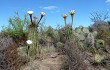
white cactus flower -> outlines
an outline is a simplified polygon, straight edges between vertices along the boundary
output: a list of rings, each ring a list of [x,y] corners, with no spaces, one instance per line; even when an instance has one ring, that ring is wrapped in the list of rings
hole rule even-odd
[[[64,19],[65,18],[67,17],[67,14],[64,14],[62,15]]]
[[[43,16],[47,15],[44,13],[46,12],[44,12],[39,13]]]
[[[33,11],[29,11],[27,12],[29,15],[35,13]]]
[[[30,40],[25,41],[28,43],[26,44],[30,44],[28,45],[32,44],[32,41]]]
[[[71,15],[75,14],[75,10],[70,10],[70,15]]]

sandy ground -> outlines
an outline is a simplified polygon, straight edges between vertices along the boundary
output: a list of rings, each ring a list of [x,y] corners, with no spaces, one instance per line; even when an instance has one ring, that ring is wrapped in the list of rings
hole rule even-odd
[[[23,66],[21,70],[60,70],[61,66],[65,61],[66,57],[66,55],[59,55],[56,53],[51,53],[53,54],[49,54],[44,58],[46,59],[40,60],[34,60],[34,61],[29,63],[25,66]]]

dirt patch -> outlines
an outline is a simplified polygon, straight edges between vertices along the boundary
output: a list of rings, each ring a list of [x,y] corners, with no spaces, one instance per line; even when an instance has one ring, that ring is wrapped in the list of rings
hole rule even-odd
[[[66,58],[67,60],[66,55],[58,55],[58,53],[51,53],[53,54],[49,54],[44,58],[46,59],[40,60],[34,60],[33,62],[27,63],[29,64],[25,66],[20,70],[60,70],[62,65],[66,60]],[[51,58],[52,55],[57,56],[53,58],[52,56]]]

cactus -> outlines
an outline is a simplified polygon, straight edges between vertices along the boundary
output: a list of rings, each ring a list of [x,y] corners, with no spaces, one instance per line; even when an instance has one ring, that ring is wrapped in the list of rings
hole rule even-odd
[[[32,44],[28,44],[28,54],[30,58],[30,60],[34,60],[35,59],[35,55],[38,54],[38,56],[40,52],[38,44],[38,33],[37,35],[38,31],[37,33],[37,28],[40,22],[43,17],[44,15],[45,17],[45,13],[43,12],[41,12],[41,16],[39,21],[37,23],[36,21],[37,17],[34,17],[34,21],[33,22],[32,17],[33,11],[28,11],[29,17],[30,15],[31,23],[29,26],[28,31],[28,40],[31,40],[32,42]]]
[[[104,58],[105,57],[98,54],[96,54],[94,60],[96,61],[94,62],[100,63]]]
[[[95,31],[92,33],[94,37],[96,37],[98,33],[96,32],[98,31]]]
[[[71,28],[73,25],[73,19],[75,12],[75,10],[70,10],[70,14],[72,19]]]
[[[65,28],[65,34],[66,40],[71,40],[73,37],[72,29],[70,25],[68,24]]]
[[[105,41],[100,39],[96,41],[96,49],[104,48]]]
[[[75,10],[70,10],[70,12],[69,12],[71,16],[72,20],[72,23],[67,25],[66,22],[67,14],[63,14],[64,21],[65,23],[65,28],[64,26],[65,29],[64,34],[66,38],[66,40],[70,40],[68,41],[72,40],[73,35],[72,30],[73,23],[73,19],[75,12]]]
[[[86,41],[87,47],[94,47],[95,40],[94,39],[94,35],[93,37],[92,33],[89,33],[87,36]]]
[[[29,45],[28,55],[32,58],[34,59],[37,51],[39,51],[35,49],[38,49],[37,44],[37,34],[36,27],[29,27],[29,29],[28,40],[32,40],[33,43]]]

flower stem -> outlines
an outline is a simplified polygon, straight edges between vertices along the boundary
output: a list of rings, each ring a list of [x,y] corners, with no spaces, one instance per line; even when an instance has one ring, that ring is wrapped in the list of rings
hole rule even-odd
[[[32,14],[30,14],[31,23],[33,24],[32,19]]]
[[[38,20],[38,25],[43,17],[42,14],[41,17],[39,21]]]
[[[73,15],[71,15],[72,20],[71,27],[73,26]]]

